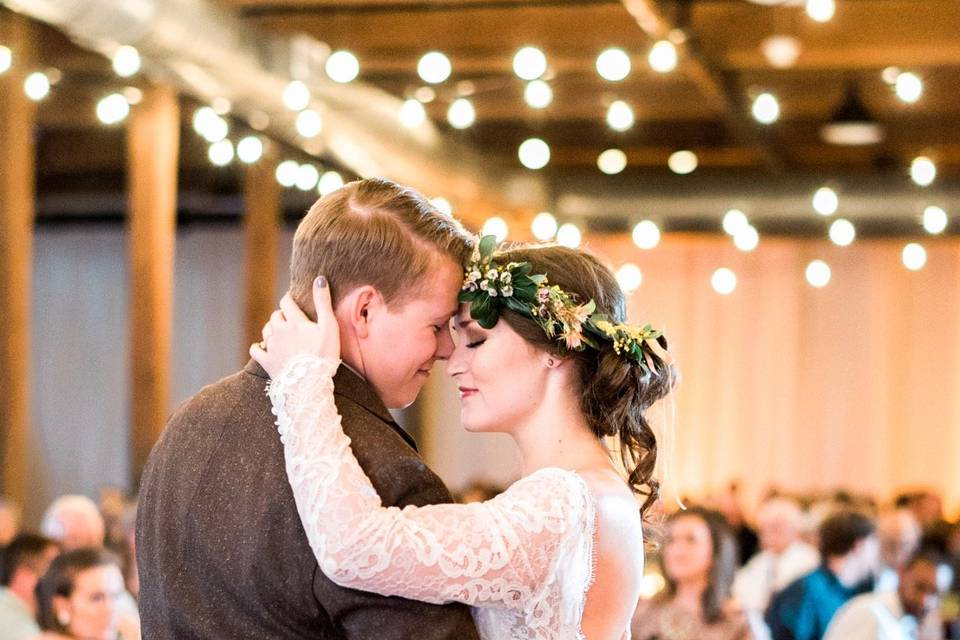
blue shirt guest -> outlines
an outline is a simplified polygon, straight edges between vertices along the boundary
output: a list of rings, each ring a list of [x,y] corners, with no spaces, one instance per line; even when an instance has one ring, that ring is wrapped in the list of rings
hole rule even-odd
[[[821,640],[834,615],[847,601],[860,594],[872,590],[872,577],[877,570],[879,559],[879,545],[873,522],[862,514],[848,511],[838,513],[826,519],[819,529],[820,549],[823,562],[819,568],[789,584],[774,598],[765,616],[773,640]]]

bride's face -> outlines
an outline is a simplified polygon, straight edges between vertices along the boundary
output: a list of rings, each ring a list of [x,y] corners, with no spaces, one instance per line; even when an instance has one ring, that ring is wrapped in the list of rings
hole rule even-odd
[[[545,379],[548,370],[545,364],[547,355],[537,350],[522,338],[505,322],[499,322],[490,330],[483,329],[471,319],[468,305],[461,305],[459,312],[453,319],[452,324],[455,347],[448,364],[448,371],[457,383],[461,402],[461,420],[465,429],[474,432],[511,432],[533,414],[542,404]]]

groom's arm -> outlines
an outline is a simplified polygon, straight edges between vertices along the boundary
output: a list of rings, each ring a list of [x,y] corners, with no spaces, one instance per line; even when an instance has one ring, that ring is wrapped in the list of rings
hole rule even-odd
[[[396,597],[388,597],[341,587],[332,582],[317,569],[314,584],[314,590],[318,600],[335,624],[348,639],[404,640],[414,638],[426,640],[475,640],[479,638],[468,608],[458,604],[440,606]],[[390,426],[351,402],[338,401],[344,430],[352,441],[351,448],[386,506],[422,505],[451,502],[451,496],[442,482]]]

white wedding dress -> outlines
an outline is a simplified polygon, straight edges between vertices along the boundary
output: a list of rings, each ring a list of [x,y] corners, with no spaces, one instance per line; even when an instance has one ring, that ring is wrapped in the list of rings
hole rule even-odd
[[[341,586],[435,603],[461,602],[471,606],[480,636],[486,640],[582,640],[581,622],[586,595],[593,578],[593,544],[595,532],[595,501],[583,479],[573,471],[545,467],[519,480],[497,497],[483,503],[396,507],[385,507],[352,453],[334,403],[332,379],[340,362],[311,356],[297,356],[267,387],[284,447],[287,473],[308,540],[323,572]]]

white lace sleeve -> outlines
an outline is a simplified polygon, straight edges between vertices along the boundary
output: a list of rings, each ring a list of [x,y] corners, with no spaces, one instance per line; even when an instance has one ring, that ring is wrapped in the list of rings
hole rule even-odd
[[[593,536],[593,503],[585,484],[575,473],[547,468],[520,480],[501,495],[487,502],[467,505],[449,504],[384,508],[377,493],[353,456],[334,403],[332,378],[339,363],[303,355],[292,361],[268,387],[284,448],[288,477],[310,545],[324,574],[342,586],[436,603],[455,601],[477,606],[491,606],[527,611],[541,600],[546,587],[556,576],[558,558],[571,556],[572,547]]]

